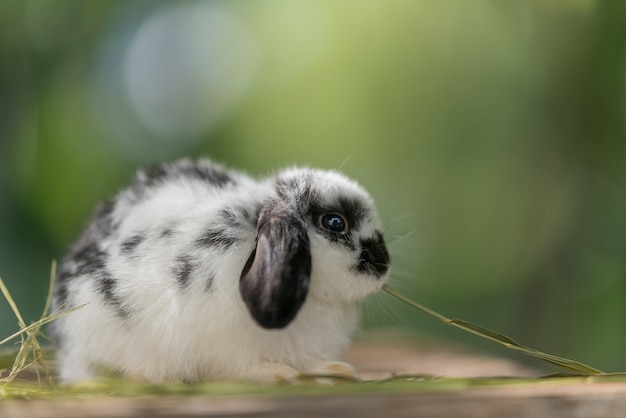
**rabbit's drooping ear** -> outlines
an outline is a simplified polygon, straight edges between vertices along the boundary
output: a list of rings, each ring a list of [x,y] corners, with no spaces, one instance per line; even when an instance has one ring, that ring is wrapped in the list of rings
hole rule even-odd
[[[310,243],[304,223],[297,215],[295,211],[287,207],[285,203],[276,201],[265,206],[259,217],[256,247],[251,254],[241,275],[239,286],[241,295],[251,314],[258,324],[265,328],[284,328],[294,319],[305,300],[308,291],[311,267]]]

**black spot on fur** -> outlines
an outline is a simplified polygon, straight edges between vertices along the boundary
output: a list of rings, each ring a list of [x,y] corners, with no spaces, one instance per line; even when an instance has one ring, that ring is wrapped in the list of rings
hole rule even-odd
[[[92,227],[102,236],[107,236],[111,234],[115,228],[112,215],[116,204],[112,201],[105,201],[98,206],[95,211],[93,215]]]
[[[172,271],[178,283],[181,288],[186,288],[189,284],[190,278],[193,271],[195,267],[195,264],[192,257],[188,256],[179,256],[175,261]]]
[[[68,287],[70,276],[64,272],[62,267],[57,268],[56,281],[53,294],[54,298],[55,304],[59,307],[63,305],[67,302],[68,296]]]
[[[109,236],[115,233],[118,226],[118,224],[114,223],[113,214],[116,205],[114,201],[104,201],[98,205],[92,214],[89,226],[80,238],[74,248],[73,252],[75,253],[77,248],[81,248],[89,245],[97,238]]]
[[[350,198],[342,197],[338,199],[339,206],[348,219],[348,221],[352,229],[358,228],[363,219],[367,213],[366,205],[357,198]]]
[[[257,204],[253,207],[244,209],[244,215],[247,222],[254,226],[257,226],[261,210],[262,205],[261,204]]]
[[[108,255],[104,250],[100,249],[96,243],[92,243],[78,250],[77,252],[70,256],[70,260],[74,263],[74,270],[68,272],[71,276],[92,274],[104,270],[105,268]]]
[[[127,239],[122,242],[120,247],[123,254],[129,255],[133,253],[136,249],[146,238],[146,236],[142,234],[136,234]]]
[[[211,273],[207,279],[205,285],[205,289],[210,292],[214,290],[214,284],[215,278]]]
[[[223,223],[229,228],[238,229],[247,224],[256,227],[261,209],[261,204],[256,204],[251,206],[237,206],[220,210],[219,215]]]
[[[90,280],[94,280],[97,291],[101,293],[105,302],[113,306],[121,317],[127,317],[129,313],[127,309],[123,306],[121,299],[116,292],[117,282],[112,276],[106,268],[108,257],[107,252],[100,248],[96,242],[91,242],[87,241],[87,237],[83,237],[79,244],[84,241],[85,245],[76,247],[63,261],[58,269],[57,280],[54,293],[56,306],[60,306],[67,302],[68,298],[68,287],[71,281],[83,276]]]
[[[356,268],[359,272],[364,273],[371,274],[377,277],[382,277],[387,271],[389,267],[390,259],[388,252],[381,233],[377,232],[374,238],[370,238],[361,240],[361,253]]]
[[[97,290],[103,295],[105,302],[116,308],[116,312],[120,317],[125,318],[130,314],[129,310],[122,305],[122,300],[117,293],[117,282],[106,270],[98,273],[97,278]]]
[[[167,177],[168,171],[165,165],[161,164],[154,164],[143,171],[145,178],[144,183],[150,186],[155,184]]]
[[[59,306],[67,302],[68,294],[68,287],[69,283],[74,277],[84,275],[92,275],[105,269],[108,257],[108,254],[98,245],[97,240],[114,234],[117,226],[113,223],[113,214],[115,207],[115,201],[106,201],[97,206],[92,216],[92,220],[89,226],[67,256],[62,260],[57,271],[56,283],[54,291],[54,295],[55,303]]]
[[[215,187],[225,187],[236,183],[235,179],[231,176],[230,172],[219,165],[206,160],[201,160],[194,162],[185,159],[169,164],[155,164],[139,172],[129,187],[131,201],[140,201],[145,195],[147,190],[165,183],[182,178],[199,180]]]
[[[177,220],[170,220],[159,228],[158,236],[162,238],[167,238],[172,236],[178,233],[178,229],[179,221]]]
[[[237,242],[236,238],[228,236],[226,231],[222,229],[209,229],[196,241],[197,245],[202,248],[217,248],[221,250],[226,250],[231,247]]]
[[[174,230],[173,227],[167,227],[163,229],[162,229],[160,233],[160,236],[163,238],[169,237],[173,235],[174,234]]]
[[[313,200],[313,191],[311,185],[311,176],[307,174],[302,175],[294,178],[283,179],[285,178],[277,178],[275,184],[275,189],[278,196],[281,201],[289,202],[296,205],[299,213],[305,213],[309,207],[310,202]]]
[[[152,186],[171,179],[184,178],[196,179],[218,187],[224,187],[236,182],[227,170],[218,165],[206,160],[201,160],[195,163],[188,160],[182,160],[171,164],[156,164],[147,168],[140,173],[138,177],[138,181],[147,186]]]
[[[212,164],[207,161],[199,161],[198,163],[190,165],[183,165],[179,167],[179,170],[182,175],[189,178],[193,178],[201,180],[215,186],[222,187],[235,183],[234,179],[231,176],[226,170],[216,165]]]
[[[139,172],[129,186],[128,191],[130,193],[129,198],[134,202],[142,200],[145,195],[147,190],[161,183],[168,176],[168,172],[164,164],[155,164],[150,166]]]
[[[230,228],[241,228],[241,222],[243,215],[238,215],[239,212],[230,208],[220,210],[219,215],[222,219],[223,223],[227,225]]]

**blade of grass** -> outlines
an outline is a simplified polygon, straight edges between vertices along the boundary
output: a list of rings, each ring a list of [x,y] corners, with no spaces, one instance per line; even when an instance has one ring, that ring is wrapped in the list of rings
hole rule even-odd
[[[571,371],[585,375],[595,375],[604,374],[602,371],[582,363],[572,360],[545,353],[529,347],[522,346],[514,340],[507,336],[502,334],[460,319],[450,319],[414,301],[409,299],[392,289],[388,286],[384,284],[383,289],[386,293],[420,311],[438,319],[447,325],[450,325],[465,331],[500,344],[508,348],[539,359]]]
[[[48,292],[45,305],[41,315],[41,319],[47,316],[50,310],[51,305],[54,292],[54,287],[56,279],[56,273],[57,265],[56,260],[53,260],[51,264],[50,278]]]
[[[0,341],[0,346],[6,343],[11,340],[16,338],[24,334],[40,328],[44,325],[75,311],[81,309],[88,304],[83,304],[64,310],[58,310],[53,312],[49,315],[19,330]],[[0,281],[2,280],[0,277]]]
[[[55,281],[56,281],[56,266],[57,268],[56,260],[53,260],[51,264],[49,286],[45,304],[41,315],[40,320],[45,318],[48,316],[51,306],[53,297]],[[33,355],[45,374],[48,378],[48,382],[52,383],[51,375],[47,366],[44,360],[44,352],[39,343],[37,336],[39,333],[43,338],[47,337],[38,329],[35,333],[34,338]],[[39,383],[41,379],[39,372],[39,369],[35,368],[37,377]]]
[[[12,309],[17,319],[20,330],[5,338],[0,342],[0,346],[13,339],[20,337],[20,344],[11,369],[6,377],[0,379],[0,390],[13,382],[19,373],[32,366],[38,364],[51,382],[51,378],[44,360],[44,351],[41,346],[38,339],[40,337],[45,337],[41,331],[42,326],[59,318],[84,307],[85,304],[68,309],[61,308],[49,314],[54,286],[56,267],[56,263],[53,261],[51,269],[51,274],[49,290],[45,306],[40,319],[27,326],[26,325],[18,308],[3,280],[0,277],[0,290]],[[39,369],[34,368],[40,384],[40,378]]]
[[[18,324],[21,328],[25,328],[26,326],[17,306],[15,302],[11,296],[9,291],[2,279],[0,277],[0,290],[7,301],[18,320]]]
[[[18,373],[28,367],[27,362],[28,353],[30,346],[29,341],[31,338],[31,333],[34,328],[26,326],[14,300],[3,281],[0,277],[0,290],[12,309],[17,319],[20,330],[28,329],[17,334],[21,338],[20,346],[8,375],[4,378],[0,379],[1,384],[0,389],[14,380]],[[0,345],[6,341],[6,339],[0,342]]]

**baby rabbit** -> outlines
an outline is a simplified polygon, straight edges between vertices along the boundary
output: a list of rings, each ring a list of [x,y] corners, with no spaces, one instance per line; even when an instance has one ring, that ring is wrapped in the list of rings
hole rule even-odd
[[[359,185],[336,172],[302,168],[291,168],[259,181],[206,160],[194,162],[186,159],[169,164],[157,165],[139,172],[129,186],[113,199],[100,205],[86,230],[59,266],[53,301],[56,308],[87,303],[86,307],[53,322],[52,334],[57,342],[61,378],[67,382],[92,378],[105,369],[130,377],[156,382],[171,381],[190,382],[223,379],[269,382],[296,381],[301,375],[316,374],[357,377],[352,366],[338,361],[358,324],[358,302],[380,289],[387,280],[390,261],[372,199]]]

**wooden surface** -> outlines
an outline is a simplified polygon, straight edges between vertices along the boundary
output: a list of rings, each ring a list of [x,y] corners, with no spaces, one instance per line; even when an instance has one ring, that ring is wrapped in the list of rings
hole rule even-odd
[[[534,417],[626,417],[626,383],[594,383],[582,381],[530,381],[526,383],[438,390],[436,381],[417,391],[370,391],[363,393],[341,390],[310,394],[281,392],[280,388],[260,395],[194,396],[154,395],[136,397],[94,396],[86,398],[69,397],[62,399],[40,400],[0,400],[0,418],[105,417],[275,417],[389,417]],[[422,346],[406,341],[381,336],[357,343],[345,358],[360,369],[364,378],[373,379],[388,377],[393,373],[422,373],[450,376],[534,376],[537,372],[508,361],[430,346]]]
[[[461,390],[453,392],[404,394],[277,397],[181,397],[99,398],[88,400],[39,401],[0,401],[0,414],[3,418],[100,417],[235,417],[239,416],[260,417],[311,417],[315,416],[348,418],[353,417],[433,417],[533,417],[569,417],[623,417],[626,413],[626,384],[611,384],[539,385]]]

